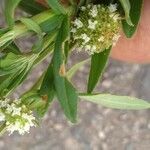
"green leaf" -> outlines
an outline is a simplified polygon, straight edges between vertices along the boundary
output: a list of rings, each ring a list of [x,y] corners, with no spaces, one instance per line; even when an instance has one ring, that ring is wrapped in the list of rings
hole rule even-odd
[[[71,79],[75,74],[78,70],[78,69],[90,61],[90,59],[86,59],[86,60],[80,62],[74,65],[67,73],[67,79],[70,80],[71,80]]]
[[[36,22],[31,19],[27,18],[24,18],[20,19],[22,23],[23,23],[27,26],[28,30],[35,31],[33,32],[37,33],[38,37],[38,39],[37,43],[33,46],[32,51],[36,53],[40,51],[42,49],[43,41],[43,36],[42,31],[40,27]]]
[[[131,97],[127,96],[120,96],[108,94],[97,94],[95,95],[83,95],[79,96],[79,97],[94,103],[99,104],[106,107],[117,109],[136,110],[146,109],[150,108],[150,103],[147,102],[141,99]]]
[[[23,67],[25,68],[21,68],[23,69],[21,70],[17,73],[11,74],[4,80],[1,82],[0,87],[0,96],[6,96],[8,94],[14,89],[22,82],[25,77],[27,73],[27,68]]]
[[[9,29],[7,28],[0,28],[0,37],[5,33],[9,31]]]
[[[70,31],[68,25],[68,16],[65,16],[64,20],[63,21],[60,29],[57,36],[55,46],[54,52],[53,61],[54,82],[56,93],[58,99],[62,107],[67,118],[72,122],[76,122],[77,112],[77,100],[78,96],[76,91],[72,85],[67,80],[64,75],[60,73],[62,69],[63,67],[64,69],[64,56],[63,45],[65,41],[68,37],[69,31]]]
[[[40,96],[39,91],[35,90],[31,91],[30,91],[22,95],[20,99],[21,99],[21,102],[25,105],[31,110],[33,111],[34,110],[38,116],[39,118],[40,116],[40,118],[44,116],[47,110],[47,108],[46,110],[47,105],[46,101]]]
[[[48,33],[49,32],[50,32],[57,27],[59,28],[60,26],[60,22],[56,22],[52,20],[49,20],[55,16],[57,15],[51,12],[53,11],[49,10],[47,11],[45,11],[37,15],[32,17],[32,20],[38,24],[41,28],[43,32],[47,32],[45,30],[45,26]],[[9,30],[10,31],[3,33],[5,34],[0,35],[0,47],[4,46],[7,43],[15,39],[25,35],[27,32],[28,34],[28,29],[24,24],[19,22],[20,23],[16,23],[13,29]],[[51,28],[49,30],[48,26],[49,27]],[[52,26],[49,26],[50,24]],[[1,48],[0,50],[1,52]],[[52,27],[53,26],[55,27]]]
[[[16,8],[21,0],[5,0],[5,15],[6,21],[9,26],[9,27],[13,27],[15,21],[14,18],[14,13]]]
[[[44,96],[46,95],[47,97],[51,99],[51,95],[52,97],[51,92],[54,93],[54,80],[53,71],[53,67],[51,63],[48,68],[46,73],[45,74],[43,81],[40,88],[40,94]]]
[[[20,4],[19,2],[19,7],[28,13],[32,15],[35,15],[45,10],[46,9],[48,9],[36,2],[34,1],[36,0],[21,0]]]
[[[0,76],[6,75],[12,73],[16,72],[20,70],[21,67],[22,69],[22,64],[24,60],[24,59],[19,56],[12,53],[8,53],[8,55],[4,58],[0,60],[0,72],[1,72]],[[5,75],[4,73],[5,71]]]
[[[42,99],[39,94],[38,91],[39,90],[32,90],[34,91],[29,91],[24,94],[20,97],[22,103],[26,105],[27,106],[29,107],[27,108],[34,109],[40,106],[40,103],[43,104],[40,102],[39,104],[39,101],[42,101],[41,99]]]
[[[39,91],[39,92],[41,96],[45,101],[46,102],[45,107],[44,107],[42,112],[44,112],[40,115],[42,116],[46,113],[49,106],[53,100],[54,98],[54,92],[55,94],[54,86],[54,82],[53,69],[52,64],[50,64],[45,75]]]
[[[24,55],[17,55],[10,53],[5,58],[0,60],[0,82],[2,77],[2,79],[3,79],[0,85],[0,96],[4,96],[8,94],[13,90],[20,84],[22,83],[30,70],[34,62],[38,56],[39,55],[33,54],[35,55],[22,56]]]
[[[124,20],[122,21],[123,27],[124,32],[127,37],[130,38],[133,36],[138,26],[139,20],[140,20],[141,12],[143,4],[143,0],[135,0],[137,1],[133,0],[130,0],[131,7],[130,16],[132,21],[134,25],[135,26],[131,26]]]
[[[48,5],[50,6],[55,13],[60,14],[66,14],[66,12],[62,5],[57,1],[59,0],[47,0]]]
[[[29,18],[21,18],[20,21],[26,25],[28,29],[35,32],[36,33],[41,35],[42,33],[42,31],[39,25],[33,20]]]
[[[69,42],[70,41],[66,41],[64,44],[64,48],[65,58],[65,65],[67,63],[70,49],[69,45],[70,47]]]
[[[88,85],[87,92],[90,93],[92,92],[96,85],[99,79],[99,77],[100,79],[102,75],[108,60],[109,55],[111,50],[111,48],[108,49],[103,51],[103,52],[96,54],[93,55],[91,61],[91,67],[89,76]]]
[[[129,0],[119,0],[124,10],[125,14],[126,22],[129,24],[127,25],[133,26],[133,24],[131,20],[130,15],[131,14],[130,11],[131,7],[130,2]]]
[[[15,43],[16,42],[13,42],[7,46],[3,51],[6,53],[10,53],[11,52],[15,54],[20,55],[21,53],[20,49],[19,48]]]
[[[12,39],[14,39],[15,32],[12,30],[9,31],[5,33],[0,36],[0,49],[1,47],[0,51],[2,51],[5,47],[6,49],[6,45],[7,47],[12,41]]]
[[[63,15],[54,15],[54,16],[48,19],[42,23],[41,22],[40,26],[43,32],[49,33],[54,30],[60,28],[63,18]]]

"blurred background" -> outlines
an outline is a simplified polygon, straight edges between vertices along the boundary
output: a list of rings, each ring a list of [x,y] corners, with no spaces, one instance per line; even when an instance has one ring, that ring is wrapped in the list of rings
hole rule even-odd
[[[149,110],[143,111],[128,111],[114,110],[106,108],[93,104],[89,102],[80,102],[78,112],[79,120],[78,124],[74,125],[68,123],[63,114],[62,110],[56,100],[49,109],[49,111],[41,122],[41,126],[32,129],[30,133],[23,136],[16,134],[10,136],[6,134],[0,137],[0,150],[150,150],[150,119]],[[150,65],[146,65],[130,64],[123,62],[118,61],[110,58],[110,60],[105,73],[102,80],[101,84],[98,85],[95,91],[123,95],[135,96],[150,101]],[[42,64],[35,68],[29,76],[24,85],[20,87],[15,91],[14,96],[17,96],[29,88],[35,80],[42,72],[45,68],[49,60],[45,60]],[[83,91],[86,89],[87,75],[89,71],[89,65],[85,65],[87,66],[82,67],[73,80],[77,88]],[[73,52],[69,62],[69,66],[70,66],[80,60],[82,60],[87,57],[85,54]],[[34,40],[35,39],[27,39],[18,41],[19,45],[25,50],[29,48]],[[4,20],[2,12],[3,7],[2,6],[3,0],[0,0],[0,27],[4,26]],[[18,9],[17,14],[19,16],[21,12]]]

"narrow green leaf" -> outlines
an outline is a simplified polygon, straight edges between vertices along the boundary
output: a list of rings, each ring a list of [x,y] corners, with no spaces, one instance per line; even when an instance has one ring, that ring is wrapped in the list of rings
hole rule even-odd
[[[55,13],[60,14],[66,14],[66,12],[62,5],[57,1],[59,0],[47,0],[48,5],[52,8]]]
[[[90,61],[90,59],[86,59],[86,60],[80,62],[74,65],[67,73],[67,79],[70,80],[71,80],[71,79],[75,74],[78,70],[79,68],[80,70],[80,66],[81,67]]]
[[[34,105],[35,103],[43,100],[40,99],[42,99],[39,94],[38,91],[39,90],[32,90],[34,91],[29,91],[23,94],[20,98],[22,103],[26,105],[27,107],[28,105],[28,108],[32,109],[30,108],[34,109],[38,107],[40,105],[35,104],[37,105]],[[33,104],[34,106],[33,108]]]
[[[64,106],[64,107],[69,114],[65,115],[68,116],[69,116],[70,121],[74,123],[77,121],[77,109],[78,95],[76,90],[72,84],[65,78],[65,87],[67,99],[66,100],[67,103],[65,103],[69,106]],[[63,98],[62,100],[62,105],[66,104],[63,102]],[[69,112],[67,110],[68,108]]]
[[[31,55],[27,56],[11,54],[8,54],[5,58],[0,60],[0,71],[2,70],[4,74],[1,78],[5,77],[3,81],[1,82],[0,87],[0,96],[6,96],[4,95],[8,94],[24,81],[24,80],[31,68],[34,62],[38,56],[39,55]]]
[[[64,65],[64,57],[63,44],[67,38],[69,33],[68,20],[68,16],[66,16],[63,21],[61,27],[57,36],[55,46],[53,59],[53,63],[54,81],[56,93],[58,99],[62,107],[67,118],[72,122],[76,122],[77,112],[77,98],[78,96],[76,91],[72,85],[66,79],[64,75],[60,73],[63,65]]]
[[[0,87],[0,96],[5,96],[11,92],[15,87],[16,89],[16,86],[20,84],[21,80],[23,79],[26,74],[25,75],[26,69],[27,68],[22,68],[22,70],[21,70],[17,73],[11,74],[4,80],[1,82]]]
[[[35,32],[36,33],[41,35],[42,33],[42,31],[39,25],[33,20],[29,18],[21,18],[20,21],[26,25],[28,29]]]
[[[36,0],[21,0],[20,4],[19,2],[19,7],[28,13],[32,15],[35,15],[45,10],[46,9],[48,9],[36,2],[34,1]]]
[[[0,49],[1,47],[0,51],[2,51],[5,47],[6,49],[6,45],[7,47],[12,41],[12,39],[14,39],[15,32],[12,30],[9,31],[5,33],[0,36]]]
[[[20,19],[22,23],[23,23],[27,26],[28,30],[35,31],[33,32],[37,33],[38,39],[37,44],[36,42],[32,48],[32,51],[36,53],[40,51],[42,49],[43,41],[43,36],[42,31],[40,27],[36,22],[31,19],[27,18],[23,18],[21,19]]]
[[[127,37],[130,38],[133,36],[138,26],[139,20],[140,20],[141,12],[143,4],[143,0],[135,0],[137,1],[133,0],[130,0],[131,7],[130,16],[132,21],[134,25],[135,26],[131,26],[124,20],[122,21],[123,27],[124,32]]]
[[[70,49],[69,45],[70,47],[69,42],[70,41],[66,41],[64,44],[64,49],[65,59],[65,63],[67,63]]]
[[[7,28],[0,28],[0,37],[5,33],[9,31],[9,29]]]
[[[96,54],[93,55],[91,61],[91,67],[89,77],[88,83],[88,87],[87,92],[90,93],[92,92],[96,85],[99,79],[99,77],[100,79],[107,63],[108,59],[111,49],[111,48],[108,49],[103,51],[103,52]]]
[[[120,96],[108,94],[98,94],[94,95],[81,95],[80,98],[82,98],[91,102],[102,105],[103,106],[116,109],[120,109],[133,110],[137,110],[146,109],[150,108],[150,103],[147,102],[141,99],[131,97],[127,96]]]
[[[41,97],[38,90],[32,90],[34,91],[30,91],[22,95],[21,98],[20,97],[22,103],[26,105],[29,109],[34,110],[38,116],[39,118],[40,116],[40,118],[44,116],[47,111],[47,103],[43,97]]]
[[[14,13],[16,8],[21,0],[5,0],[5,17],[6,21],[10,28],[11,27],[13,26],[15,21],[14,18]]]
[[[17,55],[13,53],[8,53],[5,58],[0,59],[0,70],[4,70],[3,71],[7,73],[5,74],[4,74],[1,72],[0,76],[6,75],[11,73],[16,72],[21,68],[22,68],[22,66],[24,59]]]
[[[16,42],[13,42],[7,46],[3,51],[3,52],[8,53],[12,52],[13,53],[19,55],[21,54],[21,52],[19,48],[15,43]]]
[[[43,32],[46,32],[44,29],[46,25],[47,32],[52,32],[51,31],[51,30],[56,28],[56,25],[59,29],[60,21],[58,25],[56,21],[56,24],[54,24],[55,20],[52,24],[50,20],[50,19],[54,17],[55,16],[57,15],[51,12],[53,11],[49,10],[47,11],[45,11],[37,15],[32,17],[32,20],[38,24],[41,28]],[[24,36],[27,32],[28,34],[28,29],[24,24],[19,22],[20,23],[16,23],[13,29],[9,30],[10,31],[3,33],[5,34],[0,35],[0,47],[4,46],[7,43],[19,37]],[[48,25],[55,25],[53,29],[51,26],[49,30],[48,28]],[[1,52],[1,48],[0,50]]]
[[[52,17],[40,24],[40,26],[43,32],[49,33],[54,30],[60,28],[63,18],[63,15],[55,15]]]
[[[133,26],[133,24],[130,17],[130,11],[131,7],[130,2],[129,0],[119,0],[124,10],[125,14],[126,22],[131,26]]]
[[[50,64],[45,75],[39,91],[39,92],[41,96],[45,101],[46,102],[45,106],[42,111],[43,113],[41,114],[42,116],[46,113],[49,106],[53,100],[54,98],[54,92],[55,94],[54,86],[54,82],[53,69],[52,64]]]

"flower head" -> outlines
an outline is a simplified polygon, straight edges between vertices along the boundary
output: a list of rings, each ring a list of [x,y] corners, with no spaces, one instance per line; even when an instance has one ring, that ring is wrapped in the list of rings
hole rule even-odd
[[[24,105],[19,100],[11,101],[8,99],[0,99],[0,124],[1,122],[5,123],[5,127],[7,131],[11,134],[15,131],[17,131],[22,135],[26,133],[27,132],[29,132],[30,128],[31,127],[35,126],[34,121],[35,123],[35,118],[30,110]]]
[[[93,4],[86,6],[82,7],[78,18],[76,18],[72,25],[71,33],[72,33],[74,41],[76,41],[77,45],[77,49],[78,48],[80,52],[82,48],[90,54],[98,53],[103,51],[111,46],[114,46],[118,40],[120,36],[119,32],[120,30],[121,23],[121,19],[120,15],[117,11],[117,4],[110,4],[109,6],[99,5],[91,5]]]

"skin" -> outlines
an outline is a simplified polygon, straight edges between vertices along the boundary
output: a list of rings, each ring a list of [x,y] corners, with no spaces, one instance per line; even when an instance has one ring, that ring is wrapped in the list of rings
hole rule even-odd
[[[112,50],[111,57],[119,60],[134,63],[150,63],[150,0],[144,0],[144,1],[141,18],[139,23],[138,28],[135,34],[131,39],[127,39],[123,33],[121,33],[121,36],[115,47]],[[36,0],[42,4],[45,3],[45,0]],[[66,0],[60,0],[63,2],[61,3],[66,3]]]
[[[136,63],[150,63],[150,15],[150,0],[144,0],[144,2],[141,19],[136,33],[135,34],[131,39],[127,39],[123,33],[121,33],[122,35],[121,37],[114,48],[113,48],[111,56],[116,59],[129,62]]]

